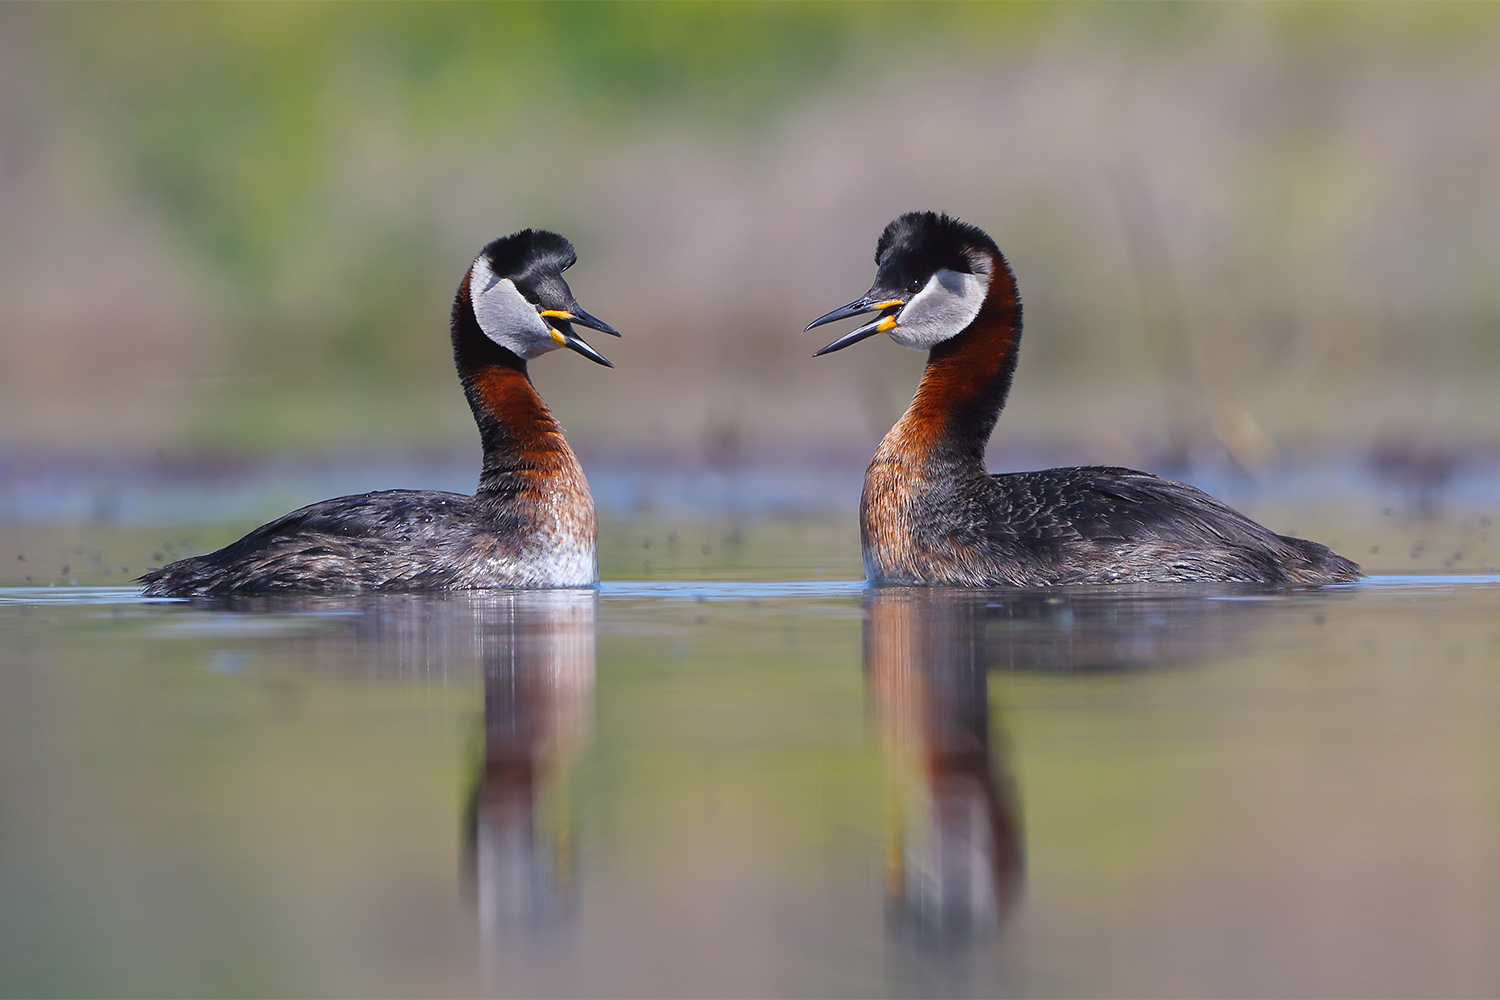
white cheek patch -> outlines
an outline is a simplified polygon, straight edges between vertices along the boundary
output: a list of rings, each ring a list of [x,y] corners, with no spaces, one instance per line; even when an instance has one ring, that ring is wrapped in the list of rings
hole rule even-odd
[[[560,347],[552,338],[548,327],[535,306],[526,300],[510,278],[496,278],[482,255],[472,266],[470,277],[470,298],[478,324],[487,337],[526,360]]]
[[[990,276],[984,273],[972,274],[939,269],[925,287],[912,298],[897,316],[898,325],[888,334],[896,343],[913,350],[925,350],[956,335],[968,326],[978,314],[988,291]]]

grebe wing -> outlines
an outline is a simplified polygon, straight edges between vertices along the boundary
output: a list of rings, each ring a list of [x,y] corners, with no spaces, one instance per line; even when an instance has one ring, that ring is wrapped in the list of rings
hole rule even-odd
[[[305,538],[323,536],[348,539],[369,539],[375,542],[416,541],[426,534],[438,535],[452,530],[451,520],[461,517],[472,503],[472,497],[461,494],[410,490],[388,490],[336,498],[315,503],[291,512],[251,531],[241,541]]]
[[[1319,585],[1357,580],[1362,573],[1357,565],[1318,543],[1275,533],[1192,486],[1129,469],[1106,467],[1081,467],[996,476],[995,515],[986,529],[997,551],[1029,551],[1052,567],[1048,572],[1059,582],[1206,580]]]
[[[993,476],[1011,513],[1005,520],[1014,533],[1042,538],[1087,540],[1096,542],[1173,541],[1213,544],[1259,544],[1281,537],[1194,487],[1134,470],[1115,467],[1077,467]]]
[[[299,509],[250,533],[242,541],[247,547],[246,568],[273,590],[283,587],[307,588],[310,579],[321,580],[320,589],[439,589],[448,585],[476,536],[483,533],[488,555],[504,555],[499,548],[519,548],[519,519],[512,510],[488,510],[483,518],[476,518],[473,498],[460,494],[402,490],[388,490],[324,501]]]
[[[504,531],[504,514],[475,523],[473,498],[459,494],[394,489],[326,500],[295,510],[262,526],[215,552],[185,559],[142,576],[147,595],[176,596],[279,591],[344,591],[374,589],[439,589],[450,584],[459,567],[453,553],[463,551],[481,530],[493,550],[516,533]]]
[[[1207,580],[1323,586],[1360,579],[1359,566],[1318,542],[1278,534],[1192,486],[1130,469],[1085,467],[993,476],[996,495],[985,530],[993,550],[1046,567],[1043,576],[1055,583],[1165,582],[1169,580]]]

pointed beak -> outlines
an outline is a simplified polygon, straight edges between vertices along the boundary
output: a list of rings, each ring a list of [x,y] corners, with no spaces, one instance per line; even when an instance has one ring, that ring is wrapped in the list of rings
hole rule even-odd
[[[565,322],[577,324],[597,331],[620,337],[620,333],[608,324],[586,312],[575,303],[571,308],[566,310],[556,309],[547,309],[540,312],[541,317],[549,319],[558,319]]]
[[[896,316],[905,301],[900,299],[878,299],[868,294],[815,320],[805,329],[810,330],[816,327],[850,317],[876,311],[883,313],[880,317],[859,327],[816,352],[813,357],[821,356],[844,348],[879,333],[889,332],[897,326]]]
[[[560,345],[574,351],[599,364],[613,368],[613,364],[573,332],[571,325],[576,324],[618,337],[620,333],[608,324],[583,310],[575,301],[567,309],[541,309],[538,314],[547,321],[553,340]]]
[[[584,356],[590,360],[607,367],[614,367],[612,363],[574,333],[569,325],[569,321],[563,321],[555,325],[549,325],[549,330],[554,342]],[[545,317],[556,319],[556,311],[549,310],[542,313]]]

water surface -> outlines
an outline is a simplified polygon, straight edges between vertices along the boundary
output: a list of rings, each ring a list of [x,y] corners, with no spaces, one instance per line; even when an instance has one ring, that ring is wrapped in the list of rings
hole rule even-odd
[[[146,601],[124,588],[0,588],[0,993],[7,995],[914,995],[1494,995],[1500,983],[1500,585],[1495,576],[1391,577],[1320,591],[1197,588],[1034,591],[867,590],[854,582],[607,582],[600,592]]]

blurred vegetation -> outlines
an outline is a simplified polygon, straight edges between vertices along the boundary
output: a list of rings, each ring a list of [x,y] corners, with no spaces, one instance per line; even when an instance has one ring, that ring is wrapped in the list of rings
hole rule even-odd
[[[230,311],[214,318],[229,327],[239,362],[318,382],[392,383],[408,377],[410,364],[446,371],[446,355],[411,331],[439,325],[432,299],[452,294],[463,265],[451,254],[450,217],[432,213],[421,179],[381,169],[429,159],[476,158],[478,184],[498,150],[513,161],[501,169],[550,173],[556,161],[596,156],[649,119],[680,117],[733,141],[753,132],[790,101],[833,76],[861,49],[876,56],[891,37],[963,38],[976,26],[992,37],[1039,21],[1040,10],[1027,7],[945,7],[926,11],[891,5],[686,3],[435,3],[359,7],[239,4],[94,6],[11,14],[58,62],[65,103],[126,191],[161,211],[229,298]],[[544,206],[564,213],[567,232],[591,228],[587,218],[568,218],[565,204]],[[280,370],[289,351],[297,364]]]
[[[141,189],[169,211],[189,236],[253,296],[275,294],[290,250],[328,240],[320,231],[345,166],[346,145],[384,129],[392,141],[483,155],[502,137],[519,156],[542,160],[587,155],[592,144],[615,137],[646,111],[686,112],[707,122],[750,119],[835,67],[846,16],[827,7],[612,4],[384,5],[369,7],[253,5],[81,7],[47,16],[50,42],[88,74],[77,81],[79,95],[106,114],[111,144]],[[383,247],[361,259],[367,264],[417,255]],[[386,276],[366,275],[365,290],[382,288]]]
[[[559,228],[581,246],[575,285],[584,304],[626,330],[617,373],[549,372],[543,390],[581,439],[693,450],[701,427],[731,423],[776,440],[816,421],[834,443],[864,442],[908,397],[914,362],[881,345],[855,360],[810,368],[800,323],[864,287],[874,235],[893,212],[928,205],[961,213],[992,230],[1019,268],[1030,323],[1017,428],[1154,428],[1266,426],[1269,434],[1336,431],[1382,412],[1331,416],[1317,380],[1334,373],[1366,386],[1411,374],[1461,383],[1500,355],[1495,141],[1485,115],[1500,91],[1500,8],[1470,4],[1230,8],[1189,5],[588,3],[436,4],[373,5],[157,4],[10,6],[0,11],[0,60],[10,94],[0,101],[4,293],[12,442],[116,435],[136,443],[292,447],[351,441],[447,441],[469,433],[442,340],[449,298],[469,256],[487,239],[523,224]],[[65,309],[55,288],[83,245],[101,278]],[[1417,422],[1434,415],[1426,385],[1383,403]],[[1489,412],[1460,384],[1449,418],[1482,426]],[[102,320],[117,328],[107,351],[93,340]]]

